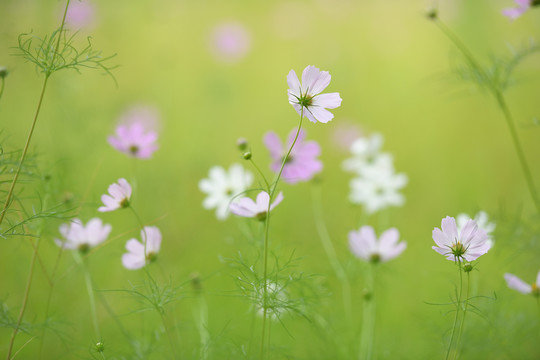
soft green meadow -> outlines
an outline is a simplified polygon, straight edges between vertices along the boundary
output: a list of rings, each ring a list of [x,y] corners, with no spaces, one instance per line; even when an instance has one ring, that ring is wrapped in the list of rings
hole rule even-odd
[[[512,22],[501,10],[517,6],[512,0],[448,1],[355,1],[349,0],[271,1],[214,0],[140,1],[71,0],[68,9],[81,8],[62,26],[66,0],[1,0],[0,13],[0,355],[11,359],[540,359],[540,296],[535,283],[540,266],[540,200],[535,193],[540,187],[540,43],[540,6],[533,6]],[[299,77],[308,64],[330,73],[331,81],[323,93],[340,93],[342,105],[330,110],[335,117],[326,123],[301,120],[301,130],[320,145],[323,170],[306,181],[290,184],[269,168],[272,160],[262,138],[273,130],[282,140],[299,129],[300,114],[289,104],[287,76],[292,68]],[[381,151],[392,155],[396,173],[406,174],[407,184],[398,191],[406,199],[401,206],[387,206],[371,213],[349,200],[351,173],[343,170],[343,161],[352,156],[347,146],[356,138],[378,133],[385,137]],[[253,174],[251,186],[235,195],[253,199],[264,189],[274,201],[281,191],[285,199],[270,212],[266,202],[261,221],[232,214],[217,220],[215,209],[204,209],[201,182],[215,165],[228,169],[235,162]],[[472,217],[483,210],[494,225],[491,249],[469,263],[452,249],[457,261],[449,261],[433,250],[432,232],[445,217],[466,213]],[[133,109],[150,109],[159,148],[148,160],[120,152],[107,141]],[[378,236],[394,226],[407,249],[388,261],[365,261],[350,251],[349,232],[371,225]],[[96,216],[113,228],[105,241],[87,251],[61,249],[54,239],[65,240],[59,229],[78,217],[85,224]],[[156,226],[162,234],[161,250],[150,257],[145,244],[141,268],[129,271],[121,262],[128,239],[140,239],[143,226]],[[128,207],[114,211],[97,212],[109,186],[123,177],[133,188]],[[45,62],[31,63],[23,50],[33,54],[47,35],[47,53],[41,60],[72,66],[54,72]],[[526,295],[508,286],[504,273],[513,274],[532,286]],[[35,128],[22,163],[21,159],[34,118]],[[239,151],[238,138],[247,139],[248,146]],[[294,161],[283,153],[281,168]],[[302,114],[312,105],[306,96]]]

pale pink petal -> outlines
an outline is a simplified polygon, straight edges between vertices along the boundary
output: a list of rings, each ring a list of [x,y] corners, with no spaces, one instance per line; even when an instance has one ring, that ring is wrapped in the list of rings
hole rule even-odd
[[[289,88],[293,94],[299,97],[301,94],[301,86],[298,78],[294,70],[292,70],[288,73],[287,77],[287,81]]]
[[[528,294],[532,292],[532,287],[528,284],[521,280],[521,279],[514,275],[509,273],[505,273],[504,276],[505,279],[509,288],[516,290],[524,294]]]
[[[283,155],[283,148],[282,143],[280,139],[277,134],[271,131],[266,133],[263,139],[263,141],[265,145],[270,152],[271,157],[274,159],[280,159]]]
[[[230,204],[229,208],[232,213],[239,216],[248,217],[254,217],[258,210],[256,203],[252,199],[247,197],[243,197],[237,201]]]
[[[453,240],[458,239],[457,226],[454,218],[447,216],[442,220],[441,224],[441,228],[449,240],[453,243],[456,242]]]
[[[270,207],[270,210],[274,209],[279,203],[281,203],[284,198],[284,197],[281,191],[276,197],[274,201]]]
[[[310,65],[305,68],[302,74],[302,89],[304,93],[309,93],[307,94],[315,95],[316,93],[312,91],[313,88],[316,84],[318,80],[320,75],[320,71],[319,69],[315,67]]]
[[[331,80],[331,76],[328,71],[320,71],[316,80],[312,85],[310,89],[309,93],[314,95],[318,94],[324,90],[329,84]]]
[[[336,108],[340,106],[342,102],[342,100],[340,97],[339,93],[329,93],[325,94],[322,94],[318,95],[313,98],[312,106],[316,106],[326,108],[332,109]]]

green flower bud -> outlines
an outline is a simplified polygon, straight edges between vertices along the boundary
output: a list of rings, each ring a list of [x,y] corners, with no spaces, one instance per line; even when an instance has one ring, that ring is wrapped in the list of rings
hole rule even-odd
[[[245,152],[248,148],[249,145],[247,139],[243,138],[239,138],[237,141],[237,146],[240,151]]]
[[[438,13],[436,9],[430,9],[426,14],[427,18],[431,20],[436,20],[438,17]]]
[[[7,68],[6,67],[0,66],[0,78],[5,78],[8,74]]]
[[[472,271],[473,270],[473,266],[470,264],[465,264],[463,267],[464,272],[468,273]]]
[[[104,343],[101,341],[100,341],[95,344],[95,348],[97,352],[102,353],[104,352],[104,347],[105,349]]]
[[[250,160],[252,157],[252,153],[248,151],[249,152],[245,152],[243,155],[243,158],[246,160]]]

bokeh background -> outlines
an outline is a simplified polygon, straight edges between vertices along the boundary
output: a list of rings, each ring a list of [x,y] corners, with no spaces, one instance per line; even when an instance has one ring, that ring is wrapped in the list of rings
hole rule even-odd
[[[222,260],[250,250],[244,228],[259,232],[257,225],[235,217],[219,222],[212,211],[203,210],[198,183],[215,164],[226,167],[243,161],[234,145],[239,137],[248,138],[256,161],[268,172],[269,157],[261,138],[270,129],[285,137],[297,124],[298,116],[287,101],[286,74],[293,68],[298,74],[309,64],[331,72],[332,81],[327,91],[340,93],[344,101],[329,124],[304,122],[308,137],[321,143],[324,169],[319,178],[328,230],[352,281],[354,311],[351,330],[342,312],[341,290],[314,228],[312,184],[280,185],[286,200],[276,209],[271,228],[272,245],[280,257],[297,256],[295,272],[316,275],[309,281],[316,294],[307,317],[287,316],[272,326],[272,358],[347,359],[357,353],[362,313],[363,265],[348,252],[347,233],[366,222],[380,231],[395,225],[409,246],[401,257],[380,267],[378,278],[376,353],[380,359],[423,359],[443,357],[453,318],[452,305],[438,306],[426,303],[449,303],[458,279],[456,267],[432,250],[431,230],[445,217],[485,210],[497,224],[494,248],[479,260],[472,289],[476,295],[490,297],[475,299],[481,316],[469,313],[463,340],[463,359],[534,359],[539,357],[540,313],[535,299],[506,288],[502,273],[511,272],[532,283],[540,267],[539,224],[503,117],[493,100],[473,84],[461,82],[451,68],[462,59],[452,45],[424,14],[435,4],[442,19],[485,64],[492,55],[506,55],[540,35],[540,10],[531,10],[513,23],[501,15],[502,8],[513,6],[512,0],[450,1],[367,1],[337,0],[297,1],[222,1],[204,0],[120,1],[86,0],[71,5],[86,5],[86,14],[74,14],[69,27],[77,31],[80,45],[87,35],[104,55],[117,54],[110,62],[116,82],[97,71],[62,71],[51,77],[31,148],[47,186],[40,180],[17,187],[31,199],[49,193],[54,204],[68,199],[84,221],[96,216],[101,194],[121,176],[135,184],[133,203],[142,219],[159,227],[164,235],[161,254],[154,268],[160,282],[179,285],[178,300],[169,306],[167,314],[181,358],[198,358],[198,337],[193,312],[197,305],[189,284],[191,274],[200,274],[208,309],[213,359],[238,359],[254,328],[259,332],[260,320],[252,321],[249,302],[236,295],[234,277],[239,275]],[[157,314],[137,311],[141,306],[126,293],[106,291],[125,289],[144,280],[143,272],[123,269],[120,260],[127,238],[138,237],[137,222],[126,210],[100,215],[103,220],[113,225],[112,240],[87,259],[98,294],[98,312],[108,355],[112,358],[135,358],[116,322],[132,330],[149,350],[145,358],[160,359],[170,356]],[[0,125],[3,149],[22,149],[41,90],[42,75],[15,53],[18,34],[31,32],[40,37],[58,27],[64,5],[63,1],[1,0],[0,5],[0,65],[8,68],[5,92],[0,101]],[[340,168],[348,153],[342,146],[348,134],[381,132],[385,138],[384,150],[393,153],[396,170],[409,176],[405,205],[365,219],[347,199],[350,176]],[[83,275],[68,252],[60,259],[50,310],[53,323],[41,350],[39,338],[32,340],[17,357],[56,359],[92,358],[93,333]],[[515,70],[513,85],[506,94],[536,182],[540,187],[539,55],[530,56]],[[160,147],[151,160],[132,160],[106,143],[121,116],[133,106],[150,106],[159,113]],[[5,315],[17,316],[33,249],[27,237],[1,239],[0,283]],[[16,340],[19,347],[40,331],[50,284],[42,268],[52,271],[58,251],[53,241],[63,220],[47,220],[25,321],[36,325]],[[11,328],[0,328],[0,352],[6,351]]]

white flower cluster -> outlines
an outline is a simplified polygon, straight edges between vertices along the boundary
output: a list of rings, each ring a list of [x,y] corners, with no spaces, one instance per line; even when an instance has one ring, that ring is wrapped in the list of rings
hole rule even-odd
[[[343,163],[343,170],[352,172],[356,175],[350,182],[350,186],[351,190],[349,198],[352,203],[362,205],[367,213],[371,214],[391,206],[400,206],[404,204],[405,198],[398,192],[407,184],[408,180],[406,175],[402,173],[397,174],[394,169],[392,154],[381,152],[381,148],[383,143],[383,138],[381,134],[376,133],[368,137],[362,137],[358,139],[352,144],[350,150],[353,157],[346,159]]]

